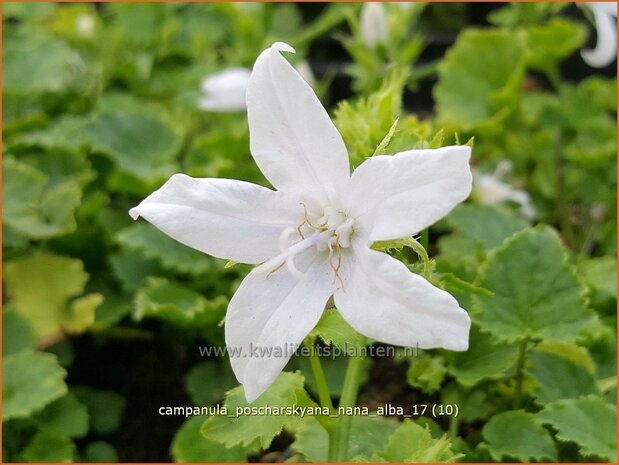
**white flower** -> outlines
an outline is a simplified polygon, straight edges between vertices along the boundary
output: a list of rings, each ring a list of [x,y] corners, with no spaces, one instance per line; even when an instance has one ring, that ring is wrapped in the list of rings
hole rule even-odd
[[[617,2],[592,2],[584,4],[594,13],[595,22],[597,33],[597,43],[595,49],[580,51],[584,60],[589,66],[599,68],[607,66],[616,60],[617,48],[617,26],[616,22],[617,14]]]
[[[533,219],[535,216],[535,210],[533,206],[529,195],[526,191],[516,189],[512,186],[502,181],[504,175],[511,171],[511,163],[507,160],[501,161],[492,175],[475,173],[474,194],[482,203],[489,205],[497,205],[509,202],[513,202],[519,205],[522,216],[528,219]]]
[[[77,17],[76,22],[76,30],[77,34],[81,37],[87,38],[91,38],[95,31],[95,20],[93,16],[89,14],[82,14]]]
[[[280,52],[295,52],[290,46],[278,42],[258,56],[247,88],[247,101],[251,154],[276,191],[246,182],[224,179],[196,179],[177,173],[129,213],[135,219],[142,216],[172,238],[212,256],[257,265],[242,282],[228,306],[225,335],[233,369],[250,403],[269,387],[292,355],[286,348],[298,346],[318,322],[332,294],[338,310],[353,328],[370,338],[390,344],[466,351],[471,320],[450,294],[434,286],[389,255],[369,249],[372,242],[406,237],[429,227],[470,194],[472,178],[469,166],[470,148],[465,146],[447,147],[436,150],[410,150],[391,156],[374,156],[359,166],[351,176],[345,144],[316,95]]]
[[[360,16],[360,30],[363,41],[370,47],[375,47],[379,44],[383,44],[387,42],[389,37],[387,16],[385,8],[383,4],[379,2],[367,2],[363,4]]]
[[[206,111],[217,112],[233,112],[246,110],[246,91],[251,73],[251,70],[244,68],[230,68],[203,79],[201,86],[203,95],[198,104],[199,108]],[[304,80],[312,87],[315,82],[315,78],[310,66],[306,61],[302,61],[295,67]]]
[[[206,111],[225,112],[245,111],[246,107],[246,100],[245,95],[251,72],[248,68],[231,68],[207,77],[201,82],[201,88],[204,95],[199,102],[198,107]]]

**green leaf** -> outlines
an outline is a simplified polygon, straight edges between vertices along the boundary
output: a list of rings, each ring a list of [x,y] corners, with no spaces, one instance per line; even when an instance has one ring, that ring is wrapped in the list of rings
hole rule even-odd
[[[137,115],[123,114],[104,114],[99,116],[87,126],[86,130],[95,149],[107,154],[117,163],[119,170],[145,182],[154,182],[169,176],[178,170],[174,158],[180,148],[180,139],[169,126],[157,119]]]
[[[117,429],[122,419],[125,407],[125,399],[120,395],[112,391],[100,390],[85,386],[78,386],[71,389],[81,403],[86,406],[90,419],[90,426],[93,431],[99,434],[109,434]]]
[[[434,90],[437,114],[439,121],[469,130],[483,123],[498,122],[506,117],[518,100],[520,87],[523,79],[525,50],[523,41],[519,35],[503,30],[484,30],[466,29],[459,37],[438,67],[439,81]]]
[[[186,246],[174,240],[149,224],[142,222],[133,225],[120,231],[116,237],[119,244],[131,250],[138,251],[146,257],[157,260],[167,269],[183,273],[202,274],[213,268],[215,261],[199,251]]]
[[[186,377],[185,382],[186,389],[189,394],[193,404],[196,406],[207,406],[216,404],[223,399],[226,392],[234,387],[237,383],[232,371],[217,361],[206,361],[193,367]]]
[[[67,387],[64,381],[67,372],[58,363],[56,357],[50,354],[26,350],[21,352],[3,357],[2,363],[2,395],[3,403],[2,416],[4,421],[14,418],[25,418],[35,411],[43,407],[66,394]]]
[[[10,93],[16,93],[21,95],[65,92],[69,89],[85,85],[84,78],[87,73],[87,69],[79,54],[67,46],[65,42],[42,37],[29,40],[9,40],[3,54],[3,92]]]
[[[518,351],[517,347],[497,341],[491,334],[481,331],[477,325],[473,324],[471,329],[469,350],[463,352],[451,354],[450,362],[448,366],[449,373],[455,377],[459,383],[465,386],[473,386],[485,379],[496,379],[502,377],[515,366]]]
[[[116,451],[112,445],[104,441],[96,441],[87,445],[83,452],[82,461],[89,463],[115,463],[119,461]]]
[[[344,320],[339,312],[334,308],[326,309],[314,330],[310,334],[311,337],[319,337],[327,344],[331,344],[341,349],[346,353],[365,346],[368,342],[366,338],[357,332]]]
[[[533,26],[526,30],[527,40],[527,64],[531,67],[538,70],[554,72],[554,68],[563,60],[571,55],[583,46],[586,38],[586,31],[581,25],[563,18],[557,18],[555,17],[545,24]]]
[[[519,26],[527,26],[546,22],[549,15],[557,13],[569,5],[565,3],[531,3],[528,2],[524,3],[509,3],[498,9],[492,11],[487,18],[493,24],[504,27],[511,28]]]
[[[446,436],[436,439],[431,436],[429,428],[420,426],[409,419],[405,419],[404,421],[391,436],[385,448],[379,452],[375,452],[372,457],[372,461],[379,462],[385,461],[391,463],[403,462],[410,463],[433,463],[454,462],[456,457],[454,453],[451,449],[451,444],[449,440]]]
[[[88,277],[80,260],[38,251],[28,256],[7,262],[4,269],[7,286],[11,293],[13,306],[30,324],[40,339],[51,337],[63,328],[80,332],[93,322],[95,309],[101,302],[101,298],[96,295],[85,296],[85,300],[79,300],[69,305],[68,299],[79,296],[83,291]]]
[[[530,225],[524,220],[506,212],[493,207],[480,205],[462,204],[452,211],[447,218],[450,225],[462,233],[466,237],[479,242],[489,249],[495,248],[503,243],[505,239],[517,232],[527,228]]]
[[[65,463],[74,461],[75,453],[75,446],[69,438],[47,431],[41,431],[36,434],[32,440],[24,450],[21,455],[21,461],[39,463]]]
[[[456,383],[451,383],[441,391],[441,402],[444,404],[457,404],[459,407],[458,418],[467,422],[471,422],[488,418],[496,409],[496,407],[488,396],[487,390],[483,388],[477,389],[470,391],[464,388],[459,387]]]
[[[492,296],[473,296],[477,310],[476,321],[482,329],[489,331],[499,339],[510,342],[527,338],[568,342],[576,340],[584,329],[591,324],[592,317],[585,307],[583,301],[583,287],[568,264],[565,251],[557,234],[550,228],[541,226],[515,234],[490,256],[483,269],[479,285],[493,292]]]
[[[135,296],[135,302],[134,317],[138,320],[149,317],[155,317],[182,326],[215,326],[222,320],[229,299],[221,295],[210,301],[197,292],[177,284],[173,284],[162,278],[150,278],[148,286],[138,291]]]
[[[55,184],[51,184],[49,176],[38,170],[10,156],[3,159],[3,168],[5,176],[5,181],[3,185],[3,211],[6,226],[27,237],[35,239],[46,239],[73,231],[76,225],[74,217],[74,211],[81,199],[81,191],[77,184],[71,181]]]
[[[383,83],[380,89],[366,98],[359,99],[353,103],[346,101],[341,102],[336,109],[334,122],[341,134],[348,149],[350,158],[353,165],[358,165],[373,154],[390,131],[401,110],[402,100],[402,93],[407,75],[407,71],[395,67],[387,76],[383,76]],[[398,138],[397,132],[391,141]]]
[[[572,441],[578,444],[583,455],[595,455],[614,463],[617,459],[616,406],[610,404],[597,397],[587,397],[589,398],[562,400],[548,405],[536,415],[542,423],[549,424],[557,431],[557,438],[566,441]]]
[[[89,423],[89,418],[87,410],[85,406],[79,402],[73,394],[70,393],[49,404],[42,410],[34,414],[33,418],[40,428],[64,437],[75,438],[79,438],[85,436],[88,431]]]
[[[132,293],[147,285],[149,277],[161,276],[166,273],[156,260],[145,258],[140,252],[127,251],[123,251],[116,254],[109,255],[108,259],[113,272],[124,290]]]
[[[412,358],[409,368],[406,375],[408,384],[414,387],[420,389],[423,393],[430,394],[434,393],[441,387],[447,371],[442,358],[426,356],[420,358],[416,357]]]
[[[171,454],[175,462],[184,463],[208,463],[212,462],[225,463],[238,463],[247,461],[247,449],[240,446],[229,447],[224,447],[219,443],[205,438],[201,433],[201,426],[207,418],[203,416],[193,416],[183,423],[179,430],[175,434],[171,447]]]
[[[285,407],[313,405],[303,388],[304,382],[303,376],[298,372],[293,373],[282,372],[268,390],[250,405],[246,402],[242,385],[227,392],[224,404],[228,411],[228,416],[221,415],[209,417],[202,427],[202,434],[208,439],[230,447],[238,445],[247,446],[258,440],[262,448],[267,448],[275,436],[280,433],[285,426],[289,426],[297,422],[300,417],[285,414],[279,415],[245,415],[235,416],[238,409],[266,406],[275,407]]]
[[[36,349],[36,337],[31,327],[26,319],[10,307],[5,307],[2,312],[2,352],[3,356],[11,355],[25,349]]]
[[[585,365],[567,357],[564,350],[553,351],[552,345],[547,351],[543,346],[539,346],[534,350],[528,353],[527,357],[529,364],[528,372],[537,384],[533,391],[533,395],[539,402],[543,404],[565,399],[576,398],[590,394],[597,394],[598,391],[592,371]],[[593,364],[589,358],[589,364]]]
[[[587,284],[593,289],[612,298],[617,298],[617,262],[615,258],[610,256],[592,258],[585,261],[581,264],[580,269],[583,273]]]
[[[514,458],[522,462],[537,461],[557,461],[557,450],[549,432],[536,422],[536,415],[520,410],[503,412],[495,416],[483,427],[482,434],[490,446],[490,452],[495,461],[501,461],[505,458]]]
[[[358,461],[367,462],[375,451],[385,448],[391,435],[397,430],[399,423],[393,419],[381,417],[355,416],[352,419],[348,454],[344,461],[351,462]],[[295,442],[291,445],[292,449],[303,455],[308,461],[316,463],[325,463],[328,459],[328,435],[325,429],[313,418],[304,418],[297,428]]]

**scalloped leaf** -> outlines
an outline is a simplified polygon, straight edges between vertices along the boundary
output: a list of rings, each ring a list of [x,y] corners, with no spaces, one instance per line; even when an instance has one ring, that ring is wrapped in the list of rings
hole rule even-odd
[[[48,175],[29,165],[9,156],[3,159],[3,169],[5,181],[3,185],[3,205],[4,223],[7,227],[24,236],[34,239],[46,239],[68,233],[74,230],[76,226],[74,212],[81,199],[82,191],[74,181],[67,181],[59,183],[53,183]]]
[[[33,412],[49,404],[67,393],[67,388],[64,379],[68,373],[59,365],[56,357],[50,354],[26,350],[21,352],[3,357],[2,363],[2,398],[3,402],[2,415],[3,421],[15,418],[26,418]]]
[[[540,226],[517,233],[491,254],[484,266],[479,285],[492,292],[492,296],[474,295],[476,323],[484,330],[490,332],[500,340],[511,342],[527,338],[554,341],[570,342],[576,340],[584,329],[592,323],[593,316],[583,303],[584,288],[567,262],[566,253],[557,234],[550,227]]]
[[[531,393],[542,404],[548,403],[564,399],[576,398],[599,392],[592,372],[587,365],[580,363],[569,357],[569,352],[565,354],[553,351],[553,346],[548,351],[542,346],[528,353],[527,358],[529,366],[527,370],[529,375],[536,381],[536,386]]]
[[[538,420],[542,423],[552,425],[557,431],[557,438],[566,441],[571,441],[578,444],[583,455],[594,455],[615,463],[617,459],[617,415],[616,406],[610,404],[597,397],[587,397],[589,398],[562,400],[548,405],[541,411],[537,413]]]
[[[447,124],[455,124],[468,130],[484,123],[499,121],[509,113],[510,105],[517,100],[524,73],[525,56],[524,41],[520,36],[510,31],[502,30],[478,30],[469,28],[459,35],[457,40],[440,63],[438,69],[439,81],[434,90],[438,119]]]
[[[245,415],[235,416],[237,409],[248,407],[258,408],[262,406],[279,407],[306,406],[315,406],[303,388],[304,384],[304,377],[298,372],[282,372],[267,391],[251,404],[246,402],[242,385],[227,392],[224,404],[228,411],[228,415],[219,415],[210,417],[204,423],[201,430],[203,436],[209,440],[217,442],[229,447],[240,445],[249,447],[255,440],[259,442],[262,448],[267,448],[275,436],[281,432],[283,428],[297,423],[301,417],[286,415]]]
[[[78,438],[85,436],[88,431],[89,425],[89,416],[86,406],[79,402],[74,394],[70,393],[62,397],[47,405],[43,410],[36,412],[33,418],[40,428],[65,437]]]
[[[171,447],[171,454],[175,462],[182,463],[209,463],[213,462],[222,463],[238,463],[247,461],[248,449],[240,446],[224,447],[219,443],[205,438],[201,433],[201,429],[202,425],[207,418],[203,416],[193,416],[183,423],[174,436]]]
[[[76,452],[75,444],[67,437],[48,431],[39,431],[21,454],[21,460],[25,462],[44,463],[65,463],[74,461]]]
[[[501,377],[515,366],[518,349],[514,346],[497,340],[490,334],[481,330],[474,323],[471,328],[469,349],[464,352],[450,354],[450,362],[447,369],[457,380],[461,384],[465,386],[473,386],[485,379],[496,379]]]
[[[102,303],[102,297],[98,294],[90,294],[69,303],[69,299],[79,296],[84,290],[88,277],[80,260],[52,254],[47,252],[37,251],[31,255],[8,262],[4,268],[6,283],[12,297],[12,305],[28,322],[34,330],[39,340],[53,336],[62,329],[78,333],[88,328],[94,321],[94,311]]]
[[[193,290],[162,278],[149,278],[147,287],[139,290],[135,296],[134,318],[138,320],[149,317],[159,318],[181,326],[215,326],[222,320],[229,300],[221,294],[212,300],[208,300],[199,293]]]
[[[345,460],[349,462],[368,462],[374,452],[385,448],[391,435],[397,430],[400,423],[393,419],[381,417],[355,416],[352,419],[348,455]],[[296,438],[291,447],[309,461],[316,463],[325,463],[328,459],[328,432],[313,418],[305,418],[299,425],[296,431]]]
[[[372,461],[386,461],[392,463],[402,462],[411,463],[435,463],[454,462],[457,457],[451,449],[451,443],[445,434],[439,438],[433,438],[428,427],[423,427],[415,423],[409,419],[405,419],[404,421],[390,437],[387,444],[384,449],[379,452],[375,452],[372,457]]]
[[[529,226],[528,222],[505,211],[492,206],[482,205],[462,204],[453,210],[447,218],[450,225],[459,231],[468,238],[479,242],[489,249],[496,247],[502,244],[505,239],[511,236],[516,232],[521,231]]]
[[[4,306],[2,313],[2,354],[5,356],[19,352],[25,349],[35,349],[37,344],[34,332],[27,320],[17,312],[9,306]]]
[[[120,231],[116,236],[117,242],[128,249],[140,252],[147,258],[155,259],[167,269],[179,272],[197,275],[202,274],[210,270],[216,265],[215,260],[200,252],[175,241],[147,223],[137,223]]]
[[[485,441],[489,444],[492,457],[497,461],[501,461],[505,458],[514,458],[522,462],[537,461],[557,461],[557,450],[549,432],[537,423],[535,415],[521,410],[513,410],[496,415],[483,427],[482,434]]]
[[[181,145],[180,139],[168,125],[156,118],[129,114],[102,114],[86,126],[86,131],[89,136],[94,149],[109,155],[117,164],[119,171],[136,179],[148,183],[157,181],[164,178],[177,171],[177,166],[174,159]],[[117,182],[115,186],[122,186],[131,193],[135,187],[126,182]]]
[[[428,356],[422,357],[412,357],[406,376],[408,384],[413,387],[420,389],[423,393],[430,394],[435,392],[441,387],[447,371],[443,359],[436,356],[432,357]]]

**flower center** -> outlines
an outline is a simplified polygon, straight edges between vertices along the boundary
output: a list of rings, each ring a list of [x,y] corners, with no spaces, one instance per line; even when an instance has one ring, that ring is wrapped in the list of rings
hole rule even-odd
[[[335,279],[339,281],[343,290],[343,283],[339,273],[342,262],[342,249],[350,248],[350,240],[354,230],[354,222],[353,218],[348,217],[346,213],[331,206],[324,208],[323,214],[320,218],[313,220],[309,216],[306,205],[302,203],[303,213],[303,220],[296,228],[290,227],[285,229],[280,236],[280,248],[282,252],[277,256],[260,265],[257,269],[262,270],[269,270],[268,276],[286,265],[292,274],[300,278],[305,275],[296,268],[293,257],[314,246],[318,251],[324,252],[328,250],[328,259],[330,267],[334,270]]]

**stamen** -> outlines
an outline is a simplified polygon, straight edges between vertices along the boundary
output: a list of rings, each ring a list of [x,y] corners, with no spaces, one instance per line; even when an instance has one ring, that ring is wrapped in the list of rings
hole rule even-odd
[[[322,230],[320,226],[313,225],[311,221],[309,220],[308,215],[307,208],[305,204],[306,203],[301,202],[300,205],[302,205],[304,210],[304,223],[311,227],[313,229],[317,231],[321,231]],[[303,224],[302,222],[301,227]]]
[[[337,266],[334,265],[332,260],[333,258],[333,248],[330,240],[328,245],[329,249],[329,255],[328,259],[330,267],[334,270],[334,283],[336,280],[340,282],[340,286],[343,292],[346,292],[344,284],[339,272],[342,262],[342,257],[341,246],[339,243],[339,237],[336,236],[336,249],[338,256],[338,261]]]

